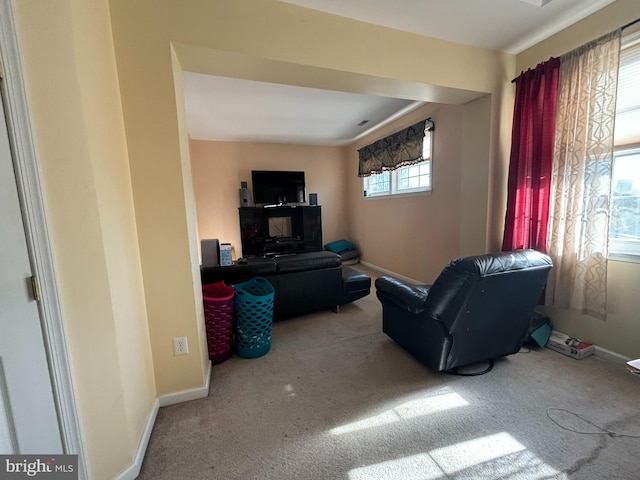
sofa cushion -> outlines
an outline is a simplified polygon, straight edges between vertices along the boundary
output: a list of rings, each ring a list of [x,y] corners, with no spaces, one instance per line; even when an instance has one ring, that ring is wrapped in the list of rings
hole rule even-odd
[[[344,239],[331,242],[324,245],[325,250],[335,253],[340,254],[350,251],[355,250],[357,251],[356,246],[352,243],[347,240]]]
[[[303,271],[316,270],[327,268],[338,267],[341,265],[341,259],[339,255],[326,251],[319,251],[294,255],[290,255],[274,258],[278,273],[287,273]]]

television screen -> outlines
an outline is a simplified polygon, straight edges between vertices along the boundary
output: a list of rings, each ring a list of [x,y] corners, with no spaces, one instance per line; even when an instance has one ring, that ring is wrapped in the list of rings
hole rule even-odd
[[[255,204],[273,205],[305,202],[305,179],[303,171],[254,171],[252,173],[252,179],[254,199]]]

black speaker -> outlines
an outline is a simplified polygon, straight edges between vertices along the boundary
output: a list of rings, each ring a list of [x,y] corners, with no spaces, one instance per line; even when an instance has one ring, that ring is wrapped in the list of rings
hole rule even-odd
[[[247,189],[247,184],[246,180],[241,182],[241,187],[239,190],[239,195],[240,207],[247,207],[251,206],[250,192],[248,188]]]
[[[201,239],[201,245],[202,267],[215,267],[219,266],[219,262],[220,248],[218,239]]]
[[[318,202],[317,193],[310,193],[309,196],[309,205],[312,206],[317,206],[318,204]]]

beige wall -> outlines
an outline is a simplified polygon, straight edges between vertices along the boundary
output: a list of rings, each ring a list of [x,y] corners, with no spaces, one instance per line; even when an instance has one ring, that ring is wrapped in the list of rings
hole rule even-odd
[[[640,17],[640,3],[636,0],[616,0],[615,2],[568,28],[554,35],[517,55],[516,66],[516,71],[520,72],[534,67],[539,63],[547,60],[553,56],[558,57],[584,44],[633,21]]]
[[[492,153],[492,136],[491,121],[493,108],[498,109],[500,101],[492,107],[492,98],[488,95],[463,105],[461,131],[461,164],[459,183],[459,248],[456,256],[476,255],[490,251],[497,251],[501,246],[499,242],[504,214],[500,214],[506,206],[506,200],[500,193],[505,176],[505,163],[507,157],[498,153],[501,147],[498,141],[500,132],[495,132],[495,146]],[[497,184],[497,189],[491,186]]]
[[[154,396],[204,386],[207,362],[198,294],[197,249],[186,135],[180,100],[180,68],[253,78],[269,77],[286,83],[418,99],[461,102],[501,88],[511,56],[425,38],[302,9],[273,0],[175,1],[80,0],[26,1],[15,2],[24,68],[47,204],[81,418],[92,478],[108,478],[130,464]],[[340,188],[320,182],[316,189],[325,208],[340,211]],[[325,219],[326,240],[345,236],[344,214]],[[174,358],[171,347],[172,336],[188,335],[192,354]],[[421,61],[415,61],[415,54],[399,55],[400,51],[418,52]],[[490,126],[494,132],[500,119],[494,116]]]
[[[388,204],[379,201],[397,243],[380,242],[369,221],[375,201],[360,201],[360,181],[354,177],[353,150],[345,158],[347,223],[325,217],[325,238],[348,236],[358,241],[371,261],[428,281],[445,260],[458,253],[499,246],[503,218],[513,89],[510,81],[517,69],[514,56],[413,35],[300,8],[274,0],[219,0],[211,3],[194,0],[50,0],[14,1],[36,144],[42,175],[81,417],[92,478],[109,478],[130,463],[156,390],[159,395],[205,386],[207,362],[198,294],[197,246],[186,134],[180,100],[179,69],[340,90],[389,95],[437,103],[460,103],[461,107],[438,106],[434,174],[435,189],[432,196],[394,199],[410,215],[402,225],[395,223]],[[640,356],[630,340],[639,336],[633,314],[637,304],[628,287],[638,280],[635,265],[612,265],[612,315],[605,330],[602,323],[559,324],[618,352]],[[565,51],[640,15],[640,4],[634,0],[619,0],[591,18],[518,56],[517,71]],[[391,245],[413,253],[418,246],[431,254],[418,269],[407,257],[399,264],[387,263],[385,254]],[[174,358],[171,345],[172,336],[188,335],[192,354]],[[421,223],[425,217],[444,228],[437,236]],[[335,211],[332,193],[324,196],[319,183],[320,202]],[[457,200],[438,190],[440,184],[462,193]],[[237,172],[228,198],[235,203],[239,178]],[[438,153],[440,137],[453,145]],[[461,124],[456,146],[451,125]],[[470,130],[476,120],[484,122],[480,130]],[[411,243],[418,237],[429,238],[432,242]],[[486,224],[464,221],[486,217]],[[411,235],[416,224],[420,235]]]
[[[500,116],[496,114],[503,88],[513,76],[513,56],[418,36],[320,13],[273,0],[223,0],[212,2],[165,0],[159,4],[153,0],[110,0],[113,32],[128,143],[146,300],[158,393],[167,393],[204,385],[202,348],[188,356],[174,357],[171,351],[171,337],[184,334],[197,337],[201,345],[201,312],[194,304],[194,287],[200,284],[193,267],[195,245],[189,230],[188,210],[192,208],[186,190],[184,134],[180,129],[175,89],[173,46],[178,61],[185,70],[325,88],[393,95],[427,101],[466,101],[492,93],[491,116],[486,118],[491,132],[488,171],[505,160],[500,157]],[[339,228],[327,223],[326,237],[339,236]],[[235,177],[229,198],[236,199],[239,178]],[[320,193],[320,202],[328,207],[329,200]],[[477,206],[486,215],[487,204]],[[232,235],[224,231],[214,236]],[[233,218],[222,223],[231,225]]]
[[[110,479],[131,463],[156,397],[144,299],[128,161],[107,1],[61,0],[46,2],[24,0],[14,3],[17,28],[39,166],[42,173],[43,187],[55,262],[61,293],[61,300],[79,412],[91,479]]]
[[[189,192],[191,179],[187,178],[189,165],[186,132],[183,127],[182,109],[177,99],[180,90],[177,60],[159,20],[164,10],[155,3],[136,2],[122,2],[122,8],[131,10],[122,14],[119,2],[111,2],[112,24],[124,117],[137,222],[139,243],[157,393],[162,395],[201,388],[206,384],[208,354],[203,329],[203,315],[199,291],[200,279],[193,261],[197,258],[197,240],[190,224],[193,220],[193,197]],[[173,355],[173,337],[187,336],[190,354],[178,356]]]
[[[323,243],[342,238],[348,238],[359,246],[363,261],[411,278],[432,281],[445,263],[465,252],[480,253],[485,251],[487,220],[490,126],[488,121],[491,105],[490,97],[486,96],[463,106],[428,104],[395,121],[346,148],[191,140],[191,156],[200,238],[215,238],[235,245],[237,254],[241,256],[238,220],[238,191],[241,181],[248,181],[251,188],[251,170],[304,170],[306,174],[307,192],[317,192],[323,209]],[[357,148],[430,116],[437,122],[434,137],[434,190],[431,195],[424,195],[387,198],[362,198],[362,181],[357,175]],[[469,151],[463,168],[463,138],[465,127],[468,131],[465,144]],[[397,251],[413,253],[409,255],[399,255]]]
[[[196,334],[186,336],[191,339],[191,343],[198,342],[198,355],[194,355],[193,360],[200,361],[200,372],[202,382],[207,383],[206,377],[210,370],[210,364],[204,318],[204,309],[200,279],[200,264],[197,245],[199,245],[195,193],[191,165],[186,116],[182,78],[182,71],[179,61],[172,48],[172,56],[173,76],[175,88],[175,102],[176,102],[182,176],[182,182],[185,208],[187,233],[190,257],[191,270],[190,275],[192,280],[191,287],[195,316],[198,320],[195,325]],[[171,328],[166,333],[171,334]],[[179,323],[178,328],[183,328]],[[198,377],[194,376],[197,382]]]
[[[620,354],[635,358],[640,357],[640,324],[638,317],[640,302],[638,298],[637,287],[640,283],[640,264],[609,261],[607,297],[608,316],[606,322],[592,317],[577,314],[561,309],[547,308],[555,328],[570,335],[578,337]],[[612,4],[573,26],[568,28],[522,53],[517,58],[517,72],[531,68],[553,56],[559,56],[575,48],[640,17],[640,3],[636,0],[618,0]]]
[[[592,342],[599,346],[619,354],[633,358],[640,358],[640,348],[637,343],[640,336],[640,328],[638,320],[638,311],[640,307],[637,287],[640,283],[640,265],[636,263],[609,262],[608,266],[607,299],[607,320],[603,321],[592,317],[561,309],[546,307],[542,309],[550,316],[555,329],[573,336]]]
[[[349,237],[360,249],[362,261],[419,281],[431,283],[446,263],[458,255],[461,229],[461,208],[462,146],[462,106],[427,104],[402,118],[367,136],[348,148],[348,173]],[[410,195],[376,198],[363,196],[362,179],[358,177],[358,156],[357,149],[430,116],[436,125],[433,135],[433,190],[430,195]],[[480,236],[484,244],[484,225],[482,225]],[[486,182],[481,186],[486,196]]]
[[[346,187],[344,149],[339,147],[332,147],[236,142],[219,142],[191,140],[191,159],[196,202],[199,234],[200,238],[216,238],[223,242],[231,243],[235,248],[237,256],[242,256],[238,214],[240,181],[247,181],[252,195],[251,170],[292,170],[305,172],[307,203],[309,193],[314,192],[318,194],[318,202],[322,207],[323,243],[346,237],[347,231]]]

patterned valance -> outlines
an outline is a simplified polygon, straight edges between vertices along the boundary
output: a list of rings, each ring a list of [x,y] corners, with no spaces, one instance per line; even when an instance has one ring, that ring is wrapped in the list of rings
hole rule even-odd
[[[417,163],[423,160],[423,141],[426,133],[434,130],[434,123],[428,118],[362,148],[358,150],[359,156],[359,177],[365,177],[385,171],[389,171]]]

